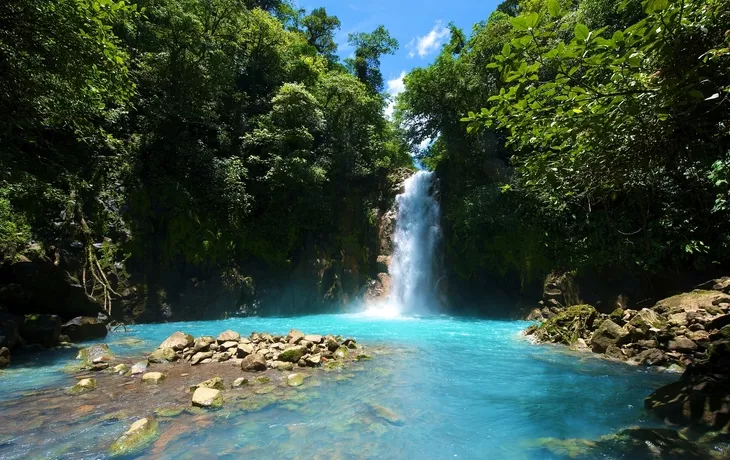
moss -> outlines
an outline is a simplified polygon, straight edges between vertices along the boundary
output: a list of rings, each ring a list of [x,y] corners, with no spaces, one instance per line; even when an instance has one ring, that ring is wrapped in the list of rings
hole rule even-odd
[[[545,321],[534,330],[534,336],[540,342],[544,342],[559,343],[567,345],[571,345],[584,335],[592,328],[595,319],[597,315],[595,308],[589,305],[576,305],[568,308],[558,314],[554,317]]]

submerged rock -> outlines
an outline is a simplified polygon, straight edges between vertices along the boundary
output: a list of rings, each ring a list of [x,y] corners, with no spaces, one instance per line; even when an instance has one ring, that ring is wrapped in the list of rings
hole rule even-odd
[[[152,417],[145,417],[134,422],[127,431],[112,444],[109,449],[109,453],[114,456],[134,454],[142,450],[154,441],[158,435],[158,422]]]
[[[249,383],[248,379],[241,377],[235,379],[232,385],[232,388],[238,388],[248,384]]]
[[[211,388],[199,387],[194,391],[192,398],[192,405],[197,407],[210,408],[217,408],[222,407],[223,403],[222,394],[220,390]]]
[[[302,374],[294,373],[296,374],[291,374],[287,376],[287,385],[291,387],[297,387],[302,385],[304,380],[304,376]]]
[[[341,346],[334,352],[334,356],[335,358],[340,360],[345,359],[348,357],[348,348],[345,346]]]
[[[222,378],[216,376],[212,378],[202,382],[196,385],[191,386],[191,391],[194,391],[199,388],[207,388],[220,390],[224,390],[225,388],[224,382]]]
[[[391,424],[396,425],[402,425],[403,422],[400,416],[390,409],[381,405],[373,403],[367,403],[366,405],[370,411],[373,415],[386,421]]]
[[[147,372],[142,377],[142,383],[149,384],[157,384],[161,382],[166,378],[165,374],[158,372]]]
[[[86,393],[95,390],[97,387],[97,383],[96,379],[92,378],[86,378],[80,380],[73,386],[67,390],[67,393],[74,395]]]
[[[96,344],[89,347],[81,349],[78,353],[76,357],[77,360],[81,360],[83,365],[90,366],[95,363],[102,362],[110,362],[114,357],[114,355],[106,344]]]

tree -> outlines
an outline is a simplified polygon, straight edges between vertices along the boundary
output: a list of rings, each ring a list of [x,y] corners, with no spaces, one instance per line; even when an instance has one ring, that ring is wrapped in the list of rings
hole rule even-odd
[[[396,39],[391,37],[388,31],[381,25],[376,28],[372,33],[361,33],[349,34],[348,38],[348,42],[355,50],[355,58],[348,60],[348,64],[351,68],[359,80],[370,88],[374,92],[382,92],[383,88],[383,79],[380,69],[380,60],[381,56],[394,53],[398,48],[398,43]]]
[[[334,31],[340,29],[340,20],[335,16],[328,16],[326,12],[325,8],[316,8],[307,16],[302,19],[302,23],[308,43],[331,62],[337,62],[336,52],[338,46],[334,40]]]

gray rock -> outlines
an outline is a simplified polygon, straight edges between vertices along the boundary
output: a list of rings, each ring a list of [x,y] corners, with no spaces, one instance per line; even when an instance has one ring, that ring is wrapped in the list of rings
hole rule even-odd
[[[172,362],[177,361],[181,357],[171,348],[161,348],[156,350],[148,356],[148,362],[153,363],[157,363]]]
[[[191,359],[191,365],[193,365],[202,364],[203,360],[209,359],[213,356],[213,352],[209,351],[207,352],[199,352],[193,355]]]
[[[622,341],[628,334],[628,332],[609,319],[605,319],[601,324],[597,330],[593,334],[591,341],[591,346],[593,351],[599,353],[603,353],[611,346],[616,346],[620,345]]]
[[[296,362],[300,359],[305,355],[307,351],[305,347],[299,346],[294,346],[283,351],[279,356],[279,360],[289,362]]]
[[[265,371],[267,368],[266,360],[263,356],[256,354],[252,354],[243,358],[241,365],[242,370],[252,372],[258,372]]]
[[[227,330],[222,333],[218,336],[217,341],[220,343],[224,343],[230,341],[234,341],[238,342],[240,338],[240,334],[237,332],[231,330]]]
[[[321,343],[323,341],[323,337],[320,335],[305,335],[303,340],[317,344]]]
[[[213,337],[207,336],[202,336],[204,337],[199,337],[195,339],[193,347],[193,352],[209,351],[211,343],[215,340]]]
[[[697,348],[697,344],[691,340],[683,336],[679,336],[669,341],[667,348],[672,351],[689,352],[694,350]]]
[[[176,351],[180,350],[180,351],[189,346],[192,346],[194,342],[194,338],[190,335],[179,331],[177,331],[167,338],[158,348],[171,348]]]

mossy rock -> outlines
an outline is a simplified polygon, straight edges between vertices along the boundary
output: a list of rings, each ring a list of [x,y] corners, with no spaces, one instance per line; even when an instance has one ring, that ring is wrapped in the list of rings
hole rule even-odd
[[[110,446],[109,453],[113,456],[128,455],[140,452],[157,438],[158,434],[158,424],[155,418],[147,417],[138,420],[132,424],[128,430]]]
[[[336,360],[331,360],[327,362],[326,362],[322,369],[326,372],[329,372],[337,370],[344,368],[344,364],[342,361]]]
[[[260,385],[268,383],[272,382],[271,381],[270,377],[266,376],[258,376],[253,379],[253,384]]]
[[[114,355],[106,344],[96,344],[89,347],[83,348],[77,353],[76,359],[82,361],[82,365],[87,366],[91,366],[96,361],[102,361],[106,362],[111,361],[114,357]]]
[[[345,346],[340,346],[334,353],[334,357],[339,360],[343,360],[347,358],[348,357],[349,351],[347,347]]]
[[[166,407],[159,408],[155,410],[155,415],[161,418],[171,418],[176,417],[183,413],[187,409],[183,406],[170,406]]]
[[[70,388],[66,390],[66,393],[72,395],[76,395],[85,393],[96,390],[97,384],[96,379],[92,378],[86,378],[78,381],[75,385]]]
[[[589,454],[596,444],[595,442],[583,439],[572,438],[568,439],[550,438],[540,438],[531,443],[529,447],[543,449],[547,450],[554,455],[561,457],[576,458],[584,456]]]
[[[267,407],[276,403],[276,396],[269,394],[259,395],[243,400],[237,406],[237,408],[243,411],[248,412],[256,412],[262,410]]]
[[[365,354],[358,354],[355,359],[358,361],[371,360],[372,358],[372,356]]]
[[[545,321],[534,330],[534,336],[539,342],[556,343],[567,345],[572,345],[580,338],[586,338],[592,329],[598,314],[594,307],[587,305],[574,305],[559,313],[554,317]]]

